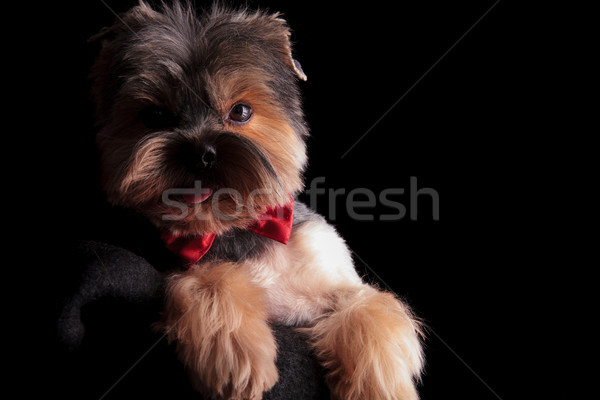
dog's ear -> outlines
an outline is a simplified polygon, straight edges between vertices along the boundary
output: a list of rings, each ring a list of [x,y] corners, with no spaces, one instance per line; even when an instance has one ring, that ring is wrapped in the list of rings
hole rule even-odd
[[[292,64],[292,66],[293,70],[300,79],[304,81],[307,81],[307,77],[304,72],[299,62],[290,55],[290,57]]]
[[[276,13],[270,15],[267,17],[273,25],[273,28],[276,34],[274,38],[278,43],[285,62],[293,71],[299,79],[306,81],[307,77],[298,61],[294,58],[292,53],[291,32],[286,22],[282,17],[280,13]]]

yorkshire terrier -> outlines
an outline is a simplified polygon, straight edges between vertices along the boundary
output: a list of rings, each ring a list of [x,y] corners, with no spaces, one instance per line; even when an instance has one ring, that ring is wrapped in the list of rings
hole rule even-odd
[[[93,38],[101,43],[101,50],[91,70],[92,94],[96,107],[102,188],[111,204],[132,209],[152,222],[162,234],[165,245],[181,257],[183,266],[167,278],[163,317],[158,326],[174,344],[195,388],[210,398],[257,400],[279,380],[276,366],[277,346],[269,324],[300,326],[327,373],[326,380],[334,399],[418,399],[415,383],[419,378],[423,362],[420,324],[408,307],[391,294],[364,283],[355,270],[349,249],[333,227],[294,197],[303,189],[303,171],[307,162],[305,139],[309,135],[301,106],[298,80],[307,80],[299,63],[292,56],[289,27],[279,14],[215,6],[198,15],[189,4],[162,5],[158,10],[142,1]]]

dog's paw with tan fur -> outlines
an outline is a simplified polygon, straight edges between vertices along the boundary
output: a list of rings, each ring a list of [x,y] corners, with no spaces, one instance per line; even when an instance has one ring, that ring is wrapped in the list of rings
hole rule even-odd
[[[332,392],[332,399],[341,400],[417,400],[419,396],[415,387],[415,382],[419,377],[423,362],[420,341],[421,331],[418,323],[406,306],[389,293],[379,292],[370,286],[362,289],[339,294],[336,309],[326,315],[311,328],[303,330],[312,337],[317,354],[328,371],[327,379]]]
[[[267,323],[262,290],[251,284],[247,274],[233,264],[221,264],[198,270],[193,270],[172,276],[169,281],[169,287],[165,317],[162,324],[170,341],[176,341],[178,356],[188,370],[192,384],[199,391],[215,399],[258,400],[262,398],[263,393],[272,387],[278,380],[278,373],[275,365],[276,351],[276,341]]]

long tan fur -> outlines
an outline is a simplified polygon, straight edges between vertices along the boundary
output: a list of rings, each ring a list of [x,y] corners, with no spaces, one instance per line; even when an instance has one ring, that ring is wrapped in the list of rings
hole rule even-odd
[[[175,341],[179,358],[188,369],[193,383],[197,389],[209,395],[224,398],[260,400],[263,392],[271,387],[279,377],[275,366],[276,348],[275,340],[267,323],[267,311],[262,290],[249,282],[249,277],[245,270],[229,263],[225,263],[170,276],[168,286],[164,320],[162,324],[168,335],[168,340]]]

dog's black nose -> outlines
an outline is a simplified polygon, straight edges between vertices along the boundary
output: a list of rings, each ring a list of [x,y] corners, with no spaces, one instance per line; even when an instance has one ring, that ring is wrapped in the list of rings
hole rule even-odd
[[[187,169],[195,173],[200,173],[205,172],[213,168],[217,157],[217,152],[215,147],[210,144],[203,144],[195,146],[192,148],[188,147],[183,153],[183,162]]]
[[[200,169],[208,169],[212,168],[216,160],[216,154],[217,156],[216,149],[211,145],[203,145],[201,153],[202,155],[199,162]]]

